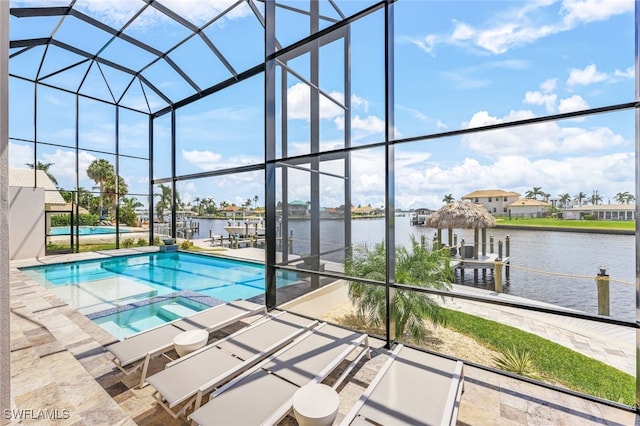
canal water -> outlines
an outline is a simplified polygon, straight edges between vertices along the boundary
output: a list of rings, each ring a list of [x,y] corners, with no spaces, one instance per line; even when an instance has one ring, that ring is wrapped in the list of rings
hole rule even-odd
[[[508,235],[510,240],[510,259],[513,266],[510,270],[510,278],[503,288],[504,293],[578,310],[591,314],[598,314],[597,286],[595,278],[601,266],[605,267],[610,279],[610,315],[615,318],[635,322],[635,239],[633,235],[596,234],[586,233],[499,229],[487,229],[487,239],[493,234],[496,252],[500,240],[504,242]],[[357,244],[372,244],[384,241],[384,219],[360,219],[352,221],[352,243]],[[412,226],[408,216],[396,216],[396,244],[409,246],[411,236],[428,241],[433,241],[435,230],[422,226]],[[321,251],[325,252],[342,246],[343,236],[342,222],[335,220],[322,220],[320,224]],[[289,222],[289,232],[294,241],[293,250],[295,254],[309,253],[310,222],[306,220]],[[223,228],[228,224],[226,220],[196,219],[200,226],[199,238],[207,237],[210,231],[218,235],[227,235]],[[487,271],[487,279],[484,283],[481,272],[477,283],[471,270],[466,272],[464,284],[493,290],[492,276]],[[459,242],[463,238],[466,244],[473,244],[473,230],[454,230]],[[323,256],[328,260],[339,260],[339,253]],[[447,233],[443,231],[443,241],[447,242]]]

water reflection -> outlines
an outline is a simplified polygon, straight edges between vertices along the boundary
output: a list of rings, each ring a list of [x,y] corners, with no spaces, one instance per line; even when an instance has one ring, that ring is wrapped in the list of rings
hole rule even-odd
[[[510,280],[503,285],[504,293],[579,310],[591,314],[597,314],[597,288],[595,278],[603,264],[611,278],[610,291],[611,306],[610,311],[612,317],[631,321],[635,320],[635,237],[631,235],[622,235],[520,230],[489,229],[486,236],[493,235],[496,252],[498,241],[510,236],[510,258],[513,266],[510,271]],[[352,222],[352,243],[357,244],[372,244],[384,241],[384,219],[359,219]],[[409,216],[395,218],[397,245],[409,245],[411,236],[431,242],[435,233],[434,229],[410,225]],[[342,221],[322,220],[321,225],[321,252],[343,246],[344,236]],[[289,230],[294,240],[293,253],[301,254],[310,252],[309,239],[310,230],[309,221],[290,221]],[[209,235],[209,228],[215,233],[224,235],[225,220],[199,220],[201,237]],[[467,271],[464,284],[494,290],[489,272],[484,283],[480,273],[478,282],[474,281],[474,272]],[[459,240],[464,239],[466,244],[473,244],[473,230],[453,230]],[[326,260],[342,261],[340,253],[332,253],[322,258]],[[443,241],[447,241],[447,233],[445,229],[442,235]]]

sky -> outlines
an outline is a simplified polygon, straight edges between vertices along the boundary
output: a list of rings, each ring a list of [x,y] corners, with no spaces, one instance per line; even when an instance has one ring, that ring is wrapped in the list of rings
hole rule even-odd
[[[394,47],[394,139],[404,139],[631,102],[635,99],[634,0],[436,1],[399,0],[395,6]],[[597,191],[609,203],[618,192],[634,192],[635,168],[634,111],[628,110],[509,128],[397,144],[395,148],[396,208],[438,208],[447,193],[457,198],[478,189],[500,189],[522,193],[538,186],[552,197]],[[346,115],[351,119],[350,144],[363,148],[353,152],[351,184],[353,205],[384,206],[384,149],[366,146],[385,140],[384,39],[382,12],[376,12],[351,25],[350,71],[351,87],[350,108],[345,108],[344,53],[338,42],[320,48],[320,150],[344,148]],[[177,111],[177,173],[186,175],[263,162],[263,76],[256,76]],[[244,3],[205,29],[205,33],[228,63],[224,65],[197,36],[170,52],[171,60],[190,75],[194,85],[202,89],[230,77],[230,67],[238,73],[263,61],[260,28],[253,12]],[[50,170],[64,189],[74,187],[75,159],[72,147],[75,142],[75,97],[47,88],[38,90],[38,140],[62,145],[38,148],[37,159],[52,164]],[[310,118],[309,55],[287,61],[286,95],[288,154],[309,154]],[[84,99],[79,108],[80,185],[88,189],[95,185],[82,172],[97,157],[115,162],[115,156],[99,152],[115,150],[114,108]],[[80,91],[101,98],[117,97],[122,105],[138,110],[157,111],[167,103],[138,81],[127,89],[128,79],[108,67],[92,67]],[[182,182],[177,187],[184,202],[206,197],[238,204],[263,194],[263,173],[256,172]],[[33,162],[32,128],[33,92],[25,82],[10,79],[10,167],[20,167]],[[148,8],[125,33],[163,51],[189,33],[183,26]],[[120,152],[133,157],[147,157],[148,122],[144,114],[126,110],[120,113]],[[77,9],[117,28],[141,8],[142,1],[77,1]],[[140,73],[173,101],[193,94],[195,89],[162,60]],[[160,3],[170,6],[195,25],[204,25],[210,17],[235,3],[230,1],[165,0]],[[323,208],[342,205],[345,180],[335,177],[344,170],[340,161],[322,164],[320,201]],[[79,22],[68,18],[53,36],[63,42],[74,41],[91,53],[103,47],[109,38],[100,32],[87,36]],[[154,177],[162,178],[170,168],[170,123],[166,115],[155,121]],[[11,40],[49,36],[60,18],[11,19]],[[283,47],[309,34],[304,20],[284,10],[278,12],[276,36]],[[131,194],[145,194],[148,183],[146,161],[128,157],[119,164]],[[137,71],[150,61],[144,54],[133,54],[126,42],[117,41],[104,48],[103,55]],[[33,77],[45,48],[36,48],[10,59],[10,73]],[[309,173],[291,169],[288,199],[310,200]],[[43,63],[40,77],[80,60],[54,47]],[[71,88],[86,71],[82,64],[42,80]],[[347,17],[374,1],[336,1]],[[11,6],[58,5],[66,3],[52,0],[47,2],[12,1]],[[328,16],[339,16],[322,0],[321,11]],[[306,2],[293,0],[281,3],[304,8]],[[101,73],[111,82],[108,90],[101,78]]]

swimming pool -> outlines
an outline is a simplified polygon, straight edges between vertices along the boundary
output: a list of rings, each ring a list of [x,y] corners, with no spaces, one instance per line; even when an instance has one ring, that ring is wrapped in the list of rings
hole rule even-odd
[[[116,226],[78,226],[78,235],[93,235],[112,234],[116,233]],[[60,227],[52,227],[49,232],[49,235],[69,235],[70,227],[68,226],[62,226]],[[120,227],[119,230],[120,233],[130,233],[131,230],[125,227]]]
[[[241,299],[247,299],[265,293],[265,279],[264,266],[260,264],[212,256],[180,252],[166,253],[152,253],[112,257],[107,259],[91,260],[23,268],[21,270],[80,312],[100,324],[99,318],[137,308],[150,302],[169,297],[181,297],[192,300],[198,298],[206,306]],[[142,326],[145,322],[152,328],[154,320],[148,320],[150,310],[139,309],[125,319],[123,315],[114,322],[123,328],[128,328],[132,321]],[[299,280],[294,272],[281,271],[277,280],[279,288]],[[104,326],[102,327],[118,336],[134,333],[126,330],[116,333]],[[186,315],[189,311],[180,309]],[[135,331],[142,331],[136,326]]]

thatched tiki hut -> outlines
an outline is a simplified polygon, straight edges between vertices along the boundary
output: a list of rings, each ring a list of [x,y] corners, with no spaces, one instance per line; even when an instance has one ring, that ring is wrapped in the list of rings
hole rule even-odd
[[[456,228],[461,229],[474,229],[474,244],[477,246],[479,238],[479,229],[483,229],[495,226],[495,219],[487,210],[484,206],[466,201],[454,201],[444,206],[431,214],[426,218],[425,225],[438,230],[438,240],[440,243],[441,229],[448,229],[448,244],[451,248],[453,244],[452,239],[452,229]],[[475,250],[475,258],[479,254]]]

